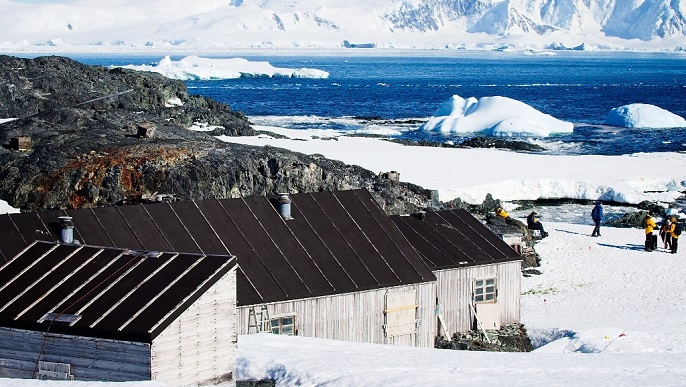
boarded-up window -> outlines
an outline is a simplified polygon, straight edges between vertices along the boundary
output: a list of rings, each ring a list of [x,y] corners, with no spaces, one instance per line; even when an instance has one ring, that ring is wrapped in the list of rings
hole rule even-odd
[[[35,378],[45,380],[75,380],[71,372],[71,368],[70,364],[63,363],[59,363],[43,361],[39,361],[39,368]]]
[[[385,320],[386,318],[385,331],[387,337],[401,335],[416,333],[416,311],[418,306],[416,303],[416,292],[404,292],[402,293],[386,293],[386,299]]]

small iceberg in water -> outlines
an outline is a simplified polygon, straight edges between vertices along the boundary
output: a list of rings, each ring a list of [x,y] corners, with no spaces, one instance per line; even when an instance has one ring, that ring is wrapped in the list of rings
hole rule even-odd
[[[166,56],[155,65],[128,65],[120,67],[142,71],[147,71],[159,73],[169,78],[183,80],[207,80],[228,79],[252,77],[321,78],[328,78],[329,73],[323,70],[304,68],[295,69],[274,67],[270,63],[263,61],[251,61],[241,58],[205,58],[197,56],[187,56],[177,61],[173,61],[169,56]]]
[[[647,104],[636,103],[622,106],[612,109],[608,114],[605,121],[605,125],[609,125],[633,128],[677,128],[686,127],[686,119],[669,111],[653,105]]]
[[[520,101],[501,96],[483,97],[477,100],[474,96],[464,100],[459,95],[454,95],[439,107],[431,118],[418,129],[426,131],[439,131],[443,133],[481,133],[485,135],[504,137],[524,136],[541,137],[546,137],[553,133],[573,133],[573,123],[563,121],[541,112]]]

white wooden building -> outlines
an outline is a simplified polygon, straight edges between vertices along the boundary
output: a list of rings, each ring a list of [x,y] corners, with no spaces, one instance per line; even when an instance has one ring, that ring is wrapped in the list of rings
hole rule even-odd
[[[437,334],[450,338],[455,333],[479,329],[491,330],[499,329],[501,325],[520,323],[521,267],[522,256],[511,246],[493,233],[483,224],[464,209],[437,211],[408,216],[391,216],[394,222],[410,242],[417,250],[436,276],[436,296]]]
[[[0,377],[76,380],[87,381],[131,381],[156,380],[171,385],[209,384],[231,380],[235,368],[236,346],[236,261],[234,257],[124,250],[80,245],[34,242],[0,269]]]
[[[36,239],[59,243],[61,239],[57,225],[59,217],[71,216],[74,243],[151,251],[181,251],[188,254],[236,256],[239,268],[236,272],[236,331],[239,335],[263,331],[349,341],[433,347],[436,336],[474,329],[478,321],[487,329],[519,321],[520,255],[465,210],[430,212],[422,216],[388,217],[367,190],[353,190],[258,197],[185,201],[22,214],[0,215],[0,229],[6,237],[0,240],[0,258],[8,260]]]

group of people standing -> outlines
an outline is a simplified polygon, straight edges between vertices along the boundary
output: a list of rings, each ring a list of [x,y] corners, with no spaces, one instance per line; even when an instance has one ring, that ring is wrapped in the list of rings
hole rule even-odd
[[[657,250],[658,233],[662,241],[664,248],[673,254],[676,254],[678,246],[678,240],[682,230],[683,226],[678,223],[678,218],[674,215],[666,215],[659,227],[654,218],[652,213],[647,213],[642,222],[646,237],[645,244],[645,251],[651,252]],[[601,237],[600,227],[603,217],[603,210],[602,201],[599,200],[594,202],[594,207],[591,213],[591,217],[594,223],[594,228],[591,234],[592,237]],[[530,230],[539,230],[542,238],[548,237],[548,233],[544,229],[543,224],[539,221],[537,212],[533,211],[527,217],[527,228]],[[503,218],[508,225],[511,221],[510,215],[501,207],[496,208],[496,216]]]
[[[652,215],[652,213],[647,213],[643,220],[643,225],[646,237],[645,244],[645,251],[649,251],[649,252],[657,250],[658,237],[658,233],[663,243],[663,248],[674,254],[676,254],[678,247],[678,240],[681,233],[682,226],[678,224],[677,216],[665,216],[659,227]]]
[[[658,236],[658,231],[662,241],[664,248],[673,254],[676,254],[678,246],[678,240],[682,227],[678,224],[678,220],[676,216],[665,216],[659,227],[654,218],[652,213],[647,213],[641,222],[646,236],[644,250],[650,252],[657,250]],[[595,226],[592,232],[591,236],[596,237],[600,237],[600,226],[603,216],[603,209],[601,201],[596,201],[592,211],[591,216]]]

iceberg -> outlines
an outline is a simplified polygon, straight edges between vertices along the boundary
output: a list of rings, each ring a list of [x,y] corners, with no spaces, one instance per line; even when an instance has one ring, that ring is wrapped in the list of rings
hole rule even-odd
[[[477,100],[474,96],[467,99],[454,95],[439,106],[432,117],[418,129],[426,131],[439,131],[443,133],[481,133],[486,135],[504,137],[523,136],[546,137],[553,133],[573,133],[573,123],[563,121],[541,112],[520,101],[501,96],[483,97]]]
[[[669,111],[653,105],[647,104],[636,103],[618,107],[611,110],[606,117],[605,124],[616,126],[636,128],[673,128],[686,127],[686,119]]]
[[[115,66],[141,71],[146,71],[159,73],[169,78],[183,80],[208,80],[229,79],[253,77],[321,78],[328,78],[329,73],[323,70],[304,68],[295,69],[274,67],[267,62],[261,61],[254,62],[241,58],[205,58],[193,55],[185,57],[177,61],[173,61],[170,56],[166,56],[155,65],[135,65]]]

